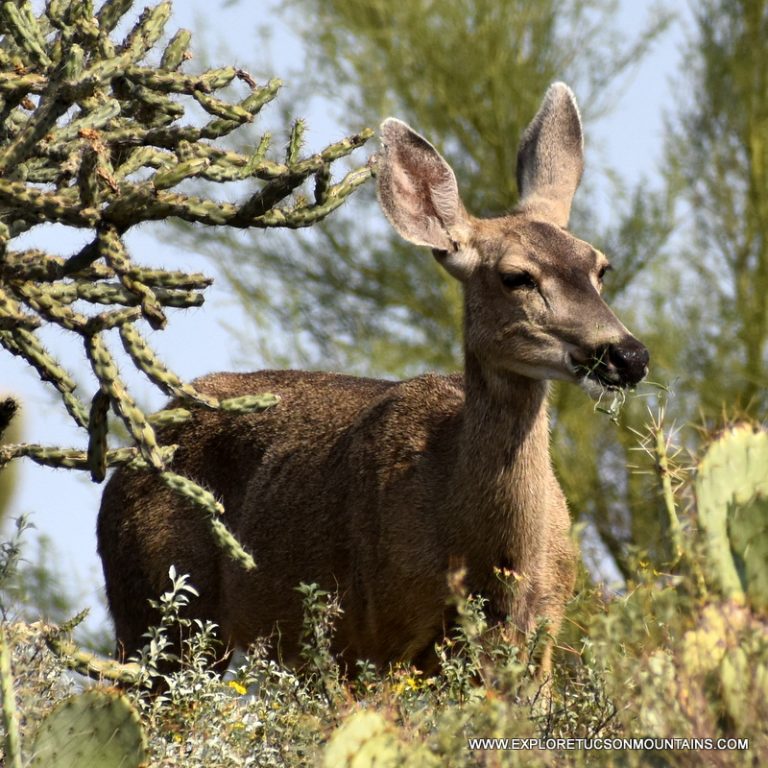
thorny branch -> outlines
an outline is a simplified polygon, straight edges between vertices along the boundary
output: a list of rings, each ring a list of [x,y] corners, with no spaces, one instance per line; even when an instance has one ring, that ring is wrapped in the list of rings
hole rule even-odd
[[[109,36],[134,4],[129,0],[106,0],[95,14],[90,0],[49,0],[38,16],[28,0],[0,3],[0,347],[23,359],[57,390],[70,417],[86,434],[82,449],[30,444],[0,446],[0,467],[23,455],[45,465],[88,471],[96,482],[103,481],[108,467],[124,465],[160,473],[169,486],[208,512],[219,542],[246,568],[255,564],[221,523],[222,505],[204,489],[170,470],[175,445],[160,445],[155,427],[192,418],[187,405],[247,412],[271,407],[277,399],[265,393],[223,402],[199,393],[164,365],[138,327],[143,319],[155,330],[166,327],[168,309],[199,306],[211,281],[203,275],[138,266],[125,247],[124,234],[139,223],[176,217],[193,223],[243,228],[308,227],[326,217],[372,175],[365,164],[332,184],[330,166],[368,141],[370,130],[350,136],[311,156],[301,156],[304,121],[295,121],[283,159],[270,158],[271,135],[265,133],[248,155],[221,144],[235,130],[251,123],[277,94],[281,84],[276,78],[260,86],[245,70],[224,66],[191,76],[182,70],[189,57],[190,33],[182,29],[170,38],[156,67],[145,60],[161,39],[172,8],[167,0],[145,10],[121,42]],[[148,417],[128,393],[107,341],[114,328],[135,367],[160,389],[181,401],[178,407]],[[71,373],[42,346],[36,331],[50,324],[82,338],[86,359],[99,386],[84,398]],[[13,238],[45,223],[90,230],[93,238],[77,253],[64,257],[38,249],[12,250]],[[240,204],[191,193],[186,182],[197,179],[219,183],[244,182],[254,187]],[[107,413],[111,408],[133,439],[133,447],[109,449]],[[184,122],[188,109],[203,118]],[[313,195],[300,191],[309,181]]]

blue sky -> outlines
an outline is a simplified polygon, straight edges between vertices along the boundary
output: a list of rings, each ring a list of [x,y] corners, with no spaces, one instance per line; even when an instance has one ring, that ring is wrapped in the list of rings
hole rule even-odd
[[[587,174],[598,158],[617,170],[628,182],[655,175],[661,159],[664,111],[672,108],[674,96],[670,81],[678,67],[684,28],[679,21],[668,31],[627,84],[613,111],[587,134]],[[103,587],[94,534],[101,487],[92,484],[85,475],[39,467],[27,461],[18,462],[18,483],[9,514],[11,518],[27,512],[38,531],[53,539],[62,572],[71,579],[68,590],[81,592],[83,603],[96,606]],[[255,29],[270,18],[268,9],[276,3],[251,4],[244,1],[232,7],[222,7],[214,0],[177,0],[169,31],[185,26],[193,31],[196,39],[217,64],[236,64],[252,72],[259,80],[275,75],[286,80],[286,99],[290,99],[290,70],[302,64],[302,45],[281,22],[274,23],[271,44],[265,48]],[[152,344],[176,372],[189,379],[207,372],[245,366],[237,363],[241,351],[237,340],[225,327],[248,328],[248,322],[220,281],[206,292],[206,304],[200,309],[179,311],[171,316],[168,329],[151,335]],[[23,440],[84,447],[84,436],[68,424],[59,402],[26,366],[0,349],[0,394],[14,394],[23,401]],[[195,254],[183,253],[161,242],[160,231],[154,224],[130,233],[127,246],[140,262],[204,272],[216,278],[215,264]],[[357,127],[339,124],[327,115],[321,93],[308,105],[303,115],[309,119],[308,149],[317,149]],[[66,339],[62,331],[50,329],[42,335],[46,344],[60,359],[77,361],[72,372],[84,378],[88,375],[80,347]],[[34,232],[25,243],[14,242],[14,249],[35,244],[63,255],[75,249],[85,238],[66,239],[62,231]],[[621,27],[629,31],[641,29],[653,3],[621,1]],[[140,379],[129,378],[133,393],[141,402],[160,407],[164,398]],[[601,217],[610,217],[610,200],[606,187],[597,184]],[[93,626],[105,620],[103,611],[95,607],[90,621]],[[255,359],[250,367],[257,370],[261,362]],[[675,3],[684,14],[687,4]]]

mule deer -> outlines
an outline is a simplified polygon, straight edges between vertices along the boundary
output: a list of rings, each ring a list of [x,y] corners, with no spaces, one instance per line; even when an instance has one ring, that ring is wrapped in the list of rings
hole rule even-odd
[[[192,615],[217,622],[227,647],[247,647],[256,637],[278,633],[280,655],[289,662],[296,657],[302,622],[299,582],[312,582],[338,593],[343,611],[334,639],[336,651],[347,661],[362,658],[380,664],[404,658],[426,666],[451,620],[449,570],[464,567],[466,589],[487,599],[488,615],[513,637],[531,630],[539,616],[556,632],[573,588],[575,557],[566,502],[550,463],[546,380],[557,379],[579,383],[592,393],[635,385],[647,372],[648,352],[614,316],[600,295],[607,257],[566,231],[573,196],[583,171],[583,143],[579,111],[567,85],[552,84],[520,144],[517,173],[521,201],[513,213],[494,219],[474,219],[462,205],[453,171],[432,145],[401,121],[388,118],[381,127],[382,151],[378,161],[378,194],[382,209],[398,233],[413,244],[430,247],[439,265],[462,283],[465,301],[464,375],[425,375],[399,382],[311,372],[216,373],[197,380],[198,390],[223,398],[267,391],[280,395],[280,404],[264,413],[245,415],[198,410],[191,422],[163,430],[163,441],[180,444],[172,468],[208,487],[225,503],[227,524],[254,558],[258,569],[247,573],[218,550],[204,516],[150,474],[118,470],[105,489],[98,524],[99,549],[121,654],[134,654],[143,644],[142,635],[157,618],[147,601],[163,592],[170,564],[189,574],[202,595],[191,606]],[[499,568],[514,571],[518,581],[514,594],[499,580]]]

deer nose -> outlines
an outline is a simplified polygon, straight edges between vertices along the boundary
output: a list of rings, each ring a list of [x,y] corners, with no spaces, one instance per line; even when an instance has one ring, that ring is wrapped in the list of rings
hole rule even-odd
[[[632,336],[625,336],[620,342],[609,344],[606,349],[607,362],[617,373],[623,386],[631,386],[636,384],[644,378],[648,371],[649,355],[648,349],[640,342]]]

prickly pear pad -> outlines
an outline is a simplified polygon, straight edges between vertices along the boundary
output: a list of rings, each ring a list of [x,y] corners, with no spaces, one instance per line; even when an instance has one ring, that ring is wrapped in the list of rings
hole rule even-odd
[[[30,768],[132,768],[140,765],[145,759],[145,740],[138,714],[127,698],[117,691],[109,689],[94,689],[70,697],[57,705],[40,726],[33,741]]]

